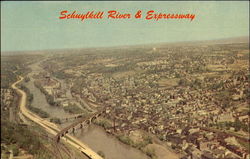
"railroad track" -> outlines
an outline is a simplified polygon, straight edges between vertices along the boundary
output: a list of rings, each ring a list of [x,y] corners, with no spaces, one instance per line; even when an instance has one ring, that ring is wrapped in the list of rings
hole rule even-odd
[[[17,87],[16,85],[21,82],[24,78],[20,76],[20,79],[14,83],[13,83],[11,87],[21,96],[19,103],[20,112],[26,117],[32,121],[39,125],[43,128],[49,133],[55,136],[61,131],[59,127],[57,125],[46,120],[41,118],[37,115],[28,110],[26,107],[27,94],[22,90]],[[87,156],[92,159],[104,159],[86,145],[74,137],[70,135],[66,134],[62,139],[67,143],[74,147],[79,151]]]

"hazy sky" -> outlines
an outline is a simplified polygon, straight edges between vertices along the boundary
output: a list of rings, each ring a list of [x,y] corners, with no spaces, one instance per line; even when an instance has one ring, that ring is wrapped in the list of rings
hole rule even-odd
[[[36,50],[53,49],[76,48],[127,45],[151,43],[197,40],[205,40],[249,35],[249,1],[234,2],[232,1],[214,2],[175,2],[165,1],[152,2],[148,1],[144,2],[108,2],[96,1],[92,2],[88,1],[82,2],[58,2],[41,1],[39,2],[1,2],[1,51],[8,51]],[[110,10],[116,10],[122,13],[128,13],[135,14],[138,10],[142,10],[142,16],[145,17],[146,12],[154,9],[156,13],[189,13],[197,15],[193,21],[187,20],[165,20],[163,19],[158,21],[141,19],[107,19],[105,13],[104,19],[98,20],[88,19],[83,22],[75,19],[63,20],[59,19],[60,11],[67,10],[70,12],[76,11],[79,13],[86,13],[89,11],[103,11],[106,13]]]

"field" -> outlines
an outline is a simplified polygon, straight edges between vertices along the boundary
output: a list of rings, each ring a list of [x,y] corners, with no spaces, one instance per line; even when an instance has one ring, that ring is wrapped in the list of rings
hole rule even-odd
[[[113,77],[116,78],[125,78],[126,77],[135,75],[137,73],[134,71],[127,71],[123,72],[118,72],[113,74]]]
[[[236,70],[247,69],[249,66],[249,61],[245,60],[236,60],[234,64],[229,65],[229,69],[232,70]]]
[[[173,78],[171,79],[162,79],[158,81],[159,86],[162,87],[172,87],[177,86],[180,79],[178,78]]]

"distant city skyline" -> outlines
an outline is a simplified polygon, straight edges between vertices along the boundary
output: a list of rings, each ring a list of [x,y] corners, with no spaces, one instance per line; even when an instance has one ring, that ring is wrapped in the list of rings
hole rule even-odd
[[[62,49],[84,48],[95,47],[107,47],[156,43],[207,40],[229,38],[234,37],[249,36],[249,2],[245,1],[235,2],[237,1],[207,2],[163,2],[165,1],[152,2],[148,1],[144,2],[112,2],[98,1],[92,2],[88,1],[84,2],[72,2],[68,1],[60,2],[47,1],[43,2],[1,2],[1,52],[10,51],[24,51],[39,50]],[[153,10],[157,13],[184,14],[195,14],[195,18],[191,21],[188,19],[176,20],[178,19],[159,19],[158,21],[141,19],[87,19],[82,22],[81,20],[71,19],[64,20],[59,19],[61,11],[66,10],[70,12],[86,13],[89,11],[103,11],[106,13],[110,10],[115,10],[124,13],[132,13],[133,15],[140,9],[145,18],[146,11]]]

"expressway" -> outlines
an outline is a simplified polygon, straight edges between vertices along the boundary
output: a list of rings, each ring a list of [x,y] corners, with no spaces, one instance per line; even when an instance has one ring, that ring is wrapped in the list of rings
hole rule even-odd
[[[19,76],[20,79],[14,83],[13,83],[11,87],[20,95],[20,99],[19,104],[20,112],[26,117],[32,121],[39,125],[43,128],[49,133],[56,136],[58,132],[60,132],[61,131],[59,127],[57,125],[46,120],[41,118],[37,115],[28,110],[26,107],[27,94],[22,90],[15,86],[23,80],[23,77]],[[83,153],[92,159],[104,159],[86,145],[80,141],[76,138],[68,134],[66,134],[65,137],[62,137],[63,140],[67,143],[79,150],[82,154]]]

